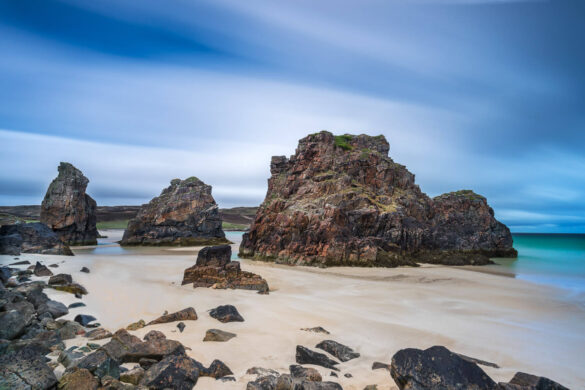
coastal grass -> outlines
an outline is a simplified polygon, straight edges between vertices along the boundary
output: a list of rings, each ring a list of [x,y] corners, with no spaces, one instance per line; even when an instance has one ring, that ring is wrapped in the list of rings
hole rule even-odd
[[[338,135],[334,137],[335,146],[347,151],[353,149],[353,146],[348,143],[353,139],[353,135],[344,134],[346,135]]]
[[[126,229],[129,221],[129,219],[126,219],[122,220],[106,221],[98,222],[96,225],[97,229]]]
[[[222,222],[222,230],[239,231],[243,231],[247,230],[249,226],[245,224],[232,223],[223,221],[225,222]]]

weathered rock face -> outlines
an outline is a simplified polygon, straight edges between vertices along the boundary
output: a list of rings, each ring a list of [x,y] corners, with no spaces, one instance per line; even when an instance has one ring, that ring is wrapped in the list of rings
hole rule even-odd
[[[210,287],[220,289],[240,289],[255,290],[262,294],[268,294],[269,290],[267,282],[259,275],[249,272],[240,270],[240,263],[237,261],[231,261],[231,249],[230,245],[219,245],[221,246],[206,247],[199,251],[195,266],[185,269],[182,284],[193,283],[193,287]]]
[[[295,154],[289,159],[283,156],[273,157],[267,195],[257,214],[249,232],[244,235],[240,248],[240,256],[284,263],[310,265],[394,266],[413,265],[419,262],[458,264],[488,264],[490,256],[516,256],[509,229],[494,218],[494,214],[484,198],[470,191],[459,191],[431,199],[415,184],[414,175],[388,157],[389,145],[383,136],[352,135],[336,136],[324,131],[301,139]]]
[[[152,199],[149,203],[142,206],[136,217],[130,221],[121,242],[122,245],[214,245],[228,242],[222,229],[222,224],[217,204],[211,194],[211,187],[194,177],[185,180],[175,179],[171,181],[171,185],[162,191],[161,195]]]
[[[58,234],[62,241],[70,245],[93,245],[97,243],[98,232],[96,226],[96,202],[85,192],[89,181],[82,172],[69,163],[61,162],[58,168],[59,174],[50,185],[45,196],[41,206],[40,220]]]
[[[72,256],[73,254],[67,244],[63,243],[55,233],[46,225],[42,223],[23,223],[12,225],[5,225],[0,227],[0,254],[17,255],[21,253],[33,253],[59,255],[67,255]]]

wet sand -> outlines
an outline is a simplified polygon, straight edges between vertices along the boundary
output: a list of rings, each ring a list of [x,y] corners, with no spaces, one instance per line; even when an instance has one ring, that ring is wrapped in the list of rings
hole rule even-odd
[[[295,348],[298,344],[311,348],[324,339],[332,339],[354,348],[362,357],[339,365],[340,378],[329,377],[329,370],[316,366],[326,380],[338,381],[345,389],[360,389],[369,384],[377,384],[379,389],[396,389],[388,371],[370,369],[374,361],[389,362],[396,351],[409,347],[425,348],[435,345],[444,345],[453,351],[498,364],[501,368],[482,367],[495,381],[508,381],[517,370],[546,376],[572,388],[580,388],[585,381],[585,359],[582,354],[585,349],[585,310],[578,304],[566,300],[560,291],[484,270],[470,273],[470,268],[432,266],[392,269],[368,268],[332,268],[294,267],[243,260],[242,269],[263,275],[272,290],[268,296],[249,291],[203,289],[180,285],[184,269],[194,264],[197,248],[166,249],[162,248],[141,248],[124,250],[114,244],[89,248],[76,248],[74,257],[23,254],[19,259],[61,265],[52,272],[70,273],[75,281],[85,286],[90,293],[82,299],[88,307],[72,309],[66,318],[73,319],[76,314],[93,314],[105,328],[114,331],[140,319],[152,320],[167,310],[171,313],[192,305],[199,315],[198,321],[185,321],[186,329],[180,334],[175,323],[152,326],[133,332],[140,337],[152,329],[162,330],[170,339],[178,340],[191,349],[189,355],[206,365],[216,358],[225,362],[235,374],[236,382],[223,382],[201,377],[196,389],[243,389],[252,376],[244,374],[249,367],[258,366],[288,372],[288,366],[295,363]],[[234,304],[246,322],[223,324],[209,316],[207,311],[221,304]],[[237,337],[225,343],[202,342],[206,329],[216,328],[236,333]],[[50,297],[68,304],[77,301],[71,294],[46,289]],[[299,328],[321,326],[330,331],[330,335],[314,334]],[[106,231],[111,243],[119,238],[121,231]],[[6,264],[14,261],[12,257],[0,255],[0,263]],[[92,271],[89,275],[78,271],[85,265]],[[350,372],[354,378],[342,377]]]

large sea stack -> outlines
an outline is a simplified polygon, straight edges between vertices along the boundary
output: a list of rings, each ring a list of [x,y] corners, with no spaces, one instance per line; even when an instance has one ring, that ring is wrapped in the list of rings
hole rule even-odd
[[[384,136],[350,135],[335,136],[326,130],[301,139],[295,154],[288,159],[284,156],[273,156],[267,194],[248,233],[243,235],[239,256],[283,263],[309,265],[388,266],[415,265],[420,262],[455,265],[490,263],[489,257],[516,257],[509,229],[494,218],[494,213],[485,198],[468,190],[453,192],[430,199],[415,183],[414,175],[388,157],[389,145]]]
[[[197,245],[214,245],[228,242],[222,229],[222,223],[217,205],[211,194],[212,187],[195,177],[191,177],[184,180],[176,179],[172,180],[169,187],[165,188],[160,195],[141,207],[136,217],[129,222],[121,243],[123,245],[180,245],[184,246]]]
[[[82,172],[69,163],[61,162],[58,168],[59,175],[53,180],[48,189],[41,206],[40,221],[48,226],[68,245],[92,245],[97,244],[98,232],[96,226],[96,202],[85,192],[89,181]]]

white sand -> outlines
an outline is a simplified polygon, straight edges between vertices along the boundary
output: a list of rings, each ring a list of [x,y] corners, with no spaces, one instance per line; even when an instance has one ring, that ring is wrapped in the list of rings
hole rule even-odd
[[[371,268],[336,268],[322,269],[284,266],[247,261],[242,261],[242,268],[262,275],[271,287],[271,295],[259,295],[251,291],[200,289],[180,285],[184,269],[194,264],[196,249],[175,251],[153,248],[142,248],[123,254],[92,254],[83,249],[75,249],[76,257],[21,255],[20,260],[41,261],[45,264],[60,263],[53,272],[71,273],[75,281],[85,286],[90,293],[82,299],[88,306],[71,310],[66,319],[80,313],[94,315],[103,326],[113,331],[141,319],[148,321],[157,317],[165,311],[174,312],[190,306],[195,308],[199,316],[198,321],[186,321],[187,328],[181,334],[174,323],[147,327],[133,333],[140,337],[152,329],[162,330],[168,338],[178,340],[191,349],[189,355],[206,365],[219,358],[232,369],[238,382],[224,382],[202,377],[196,389],[242,389],[254,377],[244,374],[249,367],[258,366],[288,372],[288,366],[295,363],[295,347],[299,344],[312,348],[321,340],[329,338],[354,348],[362,357],[339,365],[340,378],[329,377],[330,370],[315,366],[326,380],[336,380],[346,389],[360,389],[369,384],[378,384],[379,389],[396,389],[388,371],[370,369],[374,361],[389,362],[396,351],[409,347],[426,348],[435,345],[444,345],[453,351],[499,364],[501,369],[483,368],[495,381],[508,381],[517,370],[546,376],[572,388],[581,388],[585,382],[585,310],[583,306],[566,300],[561,291],[504,276],[450,267],[432,267],[389,269]],[[246,322],[222,324],[208,315],[207,310],[222,304],[235,304]],[[206,329],[216,328],[236,333],[237,337],[225,343],[202,342]],[[49,296],[68,304],[77,300],[72,295],[47,289]],[[329,336],[301,331],[301,327],[322,326],[331,332]],[[120,231],[107,231],[111,242],[120,238]],[[14,262],[11,256],[0,256],[0,264]],[[100,250],[120,252],[114,243],[111,247],[100,246]],[[78,272],[83,265],[91,269],[90,275]],[[342,377],[350,372],[354,378]]]

